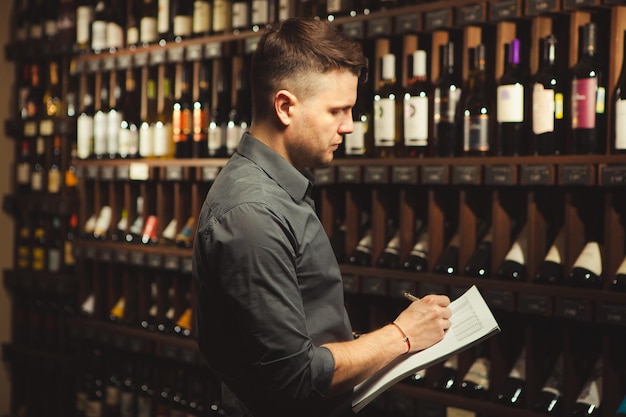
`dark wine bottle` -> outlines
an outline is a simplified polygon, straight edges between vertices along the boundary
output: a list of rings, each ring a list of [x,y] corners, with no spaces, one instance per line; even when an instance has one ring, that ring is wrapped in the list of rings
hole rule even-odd
[[[455,54],[454,43],[450,42],[440,46],[440,54],[441,58],[440,69],[440,76],[434,83],[434,91],[433,116],[434,122],[433,139],[437,155],[443,157],[451,157],[460,154],[460,126],[457,114],[462,92],[462,83],[455,64]]]
[[[458,387],[458,392],[463,395],[468,397],[480,399],[486,399],[489,393],[490,385],[490,371],[491,363],[488,354],[487,345],[483,344],[478,344],[476,350],[476,358],[462,379]]]
[[[599,358],[596,363],[590,375],[586,381],[572,409],[571,417],[587,417],[598,416],[601,414],[602,392],[602,358]]]
[[[389,158],[397,155],[402,133],[402,103],[396,77],[396,57],[392,54],[386,54],[382,57],[381,68],[381,80],[378,88],[373,97],[373,104],[374,118],[373,122],[374,134],[374,143],[379,157],[384,158]]]
[[[472,254],[465,267],[464,272],[466,276],[481,278],[489,277],[491,270],[492,235],[492,231],[489,229],[484,235],[480,241],[473,254]]]
[[[412,73],[403,97],[403,104],[404,108],[403,119],[404,156],[413,157],[424,156],[427,152],[430,131],[429,127],[430,123],[430,103],[432,96],[432,86],[428,80],[427,73],[426,51],[422,50],[416,50],[412,56]]]
[[[371,266],[372,237],[372,233],[370,228],[368,228],[357,244],[348,258],[348,262],[351,264],[361,266]]]
[[[345,134],[344,141],[344,151],[346,157],[366,157],[372,155],[374,146],[373,139],[372,111],[371,106],[367,106],[369,101],[368,97],[372,95],[367,93],[368,83],[359,84],[356,102],[352,112],[353,118],[353,131]]]
[[[614,291],[626,292],[626,256],[620,265],[617,270],[613,281],[611,287]]]
[[[615,153],[626,153],[626,29],[623,34],[624,43],[623,48],[622,66],[619,78],[616,84],[613,94],[613,112],[611,124],[613,149]]]
[[[603,278],[602,261],[602,249],[600,244],[597,240],[593,239],[587,242],[578,256],[573,265],[568,277],[568,281],[571,285],[575,286],[591,288],[601,288]]]
[[[557,359],[533,406],[533,411],[551,415],[560,415],[563,401],[562,395],[564,382],[563,377],[563,358],[561,353]]]
[[[496,273],[496,278],[505,280],[520,281],[524,281],[526,277],[527,266],[526,265],[526,261],[528,257],[528,226],[524,225],[520,231],[516,239],[506,255],[503,262]]]
[[[393,269],[399,268],[400,264],[400,230],[398,229],[394,234],[391,239],[387,242],[377,262],[378,267]]]
[[[531,81],[532,95],[532,122],[531,126],[532,145],[536,154],[541,155],[547,155],[558,154],[562,152],[564,144],[565,121],[564,116],[564,83],[556,66],[557,54],[557,40],[554,35],[550,35],[542,40],[542,58],[539,69]]]
[[[523,347],[515,363],[514,364],[505,380],[500,392],[496,396],[497,401],[504,404],[518,407],[523,405],[524,398],[526,367],[526,351]]]
[[[491,151],[491,146],[490,141],[491,131],[490,127],[493,116],[492,100],[490,96],[492,89],[489,87],[486,72],[486,52],[485,45],[481,44],[473,48],[472,69],[469,78],[467,90],[467,95],[463,102],[463,111],[461,112],[463,119],[463,149],[465,154],[471,156],[481,156],[488,155]]]
[[[173,104],[172,115],[172,122],[173,140],[175,145],[174,154],[174,158],[190,158],[192,155],[192,143],[193,137],[192,126],[192,112],[191,75],[191,69],[185,64],[179,64],[176,69],[180,76],[180,81],[176,99]]]
[[[520,40],[515,38],[508,45],[508,58],[504,72],[497,85],[496,109],[498,150],[499,155],[509,156],[526,154],[528,141],[526,128],[528,116],[527,83],[526,73],[522,65]]]
[[[606,122],[605,107],[605,75],[597,59],[596,53],[598,28],[596,22],[588,22],[582,28],[581,48],[582,54],[578,61],[572,69],[571,96],[572,115],[571,119],[572,137],[572,154],[592,154],[601,152],[600,145],[604,142]]]
[[[538,266],[534,281],[541,284],[559,284],[563,282],[564,277],[563,254],[564,254],[565,232],[564,228],[562,228],[557,235],[554,240],[542,262]]]
[[[447,246],[439,258],[433,268],[433,272],[438,274],[455,275],[457,274],[459,253],[460,239],[459,231],[452,238],[449,242]]]
[[[453,355],[445,361],[436,378],[433,384],[433,388],[440,391],[446,391],[451,392],[457,388],[458,370],[458,355]]]
[[[423,272],[427,270],[428,264],[429,240],[429,232],[425,227],[418,235],[418,239],[403,264],[404,269],[419,272]]]

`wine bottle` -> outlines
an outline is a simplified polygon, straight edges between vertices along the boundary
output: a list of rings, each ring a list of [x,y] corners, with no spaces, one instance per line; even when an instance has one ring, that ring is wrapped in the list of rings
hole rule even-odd
[[[466,373],[458,386],[458,390],[460,394],[473,398],[482,399],[486,399],[489,393],[490,387],[490,368],[491,364],[487,354],[486,345],[482,344],[477,346],[476,353],[476,358]]]
[[[433,383],[433,387],[435,390],[442,391],[452,392],[457,389],[458,367],[458,355],[455,354],[447,359],[444,363],[437,376]]]
[[[559,284],[563,282],[564,276],[563,256],[564,252],[565,236],[565,230],[563,227],[558,233],[550,247],[544,259],[538,266],[534,281],[541,284]]]
[[[601,152],[600,142],[604,142],[606,122],[605,107],[605,75],[597,59],[596,53],[598,28],[596,22],[588,22],[582,28],[581,49],[582,55],[572,69],[571,96],[571,114],[572,154],[592,154]]]
[[[496,110],[498,149],[498,154],[506,156],[526,154],[528,141],[526,129],[528,116],[527,81],[521,58],[521,47],[520,40],[515,38],[508,45],[508,59],[502,76],[499,80],[497,85]]]
[[[371,266],[372,237],[372,233],[371,228],[368,228],[362,236],[353,250],[348,259],[348,262],[351,264],[361,266]]]
[[[100,93],[100,99],[99,103],[96,103],[95,113],[93,119],[93,150],[94,154],[97,159],[104,159],[108,154],[107,150],[108,130],[108,115],[110,108],[110,76],[109,72],[101,72]]]
[[[161,81],[161,88],[157,90],[157,113],[153,124],[154,140],[153,155],[158,158],[170,158],[174,156],[174,147],[172,129],[172,119],[173,99],[171,86],[173,87],[168,71],[168,67],[163,67],[159,77]],[[186,128],[190,132],[190,123]]]
[[[121,398],[121,393],[122,381],[119,373],[118,364],[119,360],[117,354],[110,352],[107,355],[108,359],[107,363],[108,371],[108,377],[105,384],[104,407],[105,416],[110,417],[120,417],[121,411],[121,406],[120,402]]]
[[[150,215],[146,218],[141,235],[141,241],[144,245],[148,245],[148,244],[152,245],[157,244],[159,239],[157,235],[158,219],[156,215]]]
[[[154,331],[156,328],[156,317],[158,308],[157,303],[158,291],[158,287],[157,283],[153,281],[150,285],[150,306],[148,310],[144,316],[140,318],[139,323],[140,327],[146,330]]]
[[[393,269],[399,268],[400,264],[400,229],[397,229],[390,240],[386,244],[377,262],[378,267]]]
[[[93,97],[88,89],[83,96],[83,101],[82,108],[78,117],[77,116],[76,136],[77,152],[76,156],[80,159],[87,159],[93,157],[94,135],[94,110]]]
[[[109,313],[109,321],[114,322],[120,322],[124,317],[125,309],[126,305],[125,296],[120,296],[110,310]]]
[[[614,280],[612,282],[611,289],[615,291],[626,292],[626,257],[624,257],[616,272]]]
[[[195,217],[189,217],[182,228],[178,232],[174,238],[176,246],[183,248],[191,248],[193,243],[193,233],[195,229],[195,221],[196,221]]]
[[[486,53],[484,44],[481,44],[470,50],[473,59],[471,61],[471,70],[466,90],[467,94],[463,101],[463,111],[461,112],[463,119],[463,150],[466,155],[474,156],[486,155],[490,153],[491,119],[493,117],[486,76]]]
[[[56,194],[60,193],[63,183],[61,171],[62,156],[61,139],[60,135],[55,135],[53,141],[51,162],[47,174],[47,192],[50,194]]]
[[[550,373],[543,386],[533,406],[533,410],[544,414],[555,415],[560,415],[563,401],[563,388],[564,384],[563,375],[563,358],[561,353],[557,358]]]
[[[412,248],[403,264],[404,269],[405,269],[417,272],[423,272],[427,270],[428,263],[429,241],[430,234],[425,226],[418,234],[418,239]]]
[[[157,115],[157,73],[156,68],[151,67],[147,69],[146,92],[145,106],[142,110],[141,116],[142,120],[139,129],[139,143],[138,152],[140,157],[145,158],[149,158],[154,157],[155,139],[155,127]]]
[[[525,281],[527,268],[526,263],[528,256],[528,226],[526,223],[521,229],[516,239],[506,255],[496,274],[496,278],[505,280],[520,281]]]
[[[90,39],[91,43],[90,47],[92,52],[98,54],[106,50],[107,34],[107,25],[108,21],[107,10],[107,3],[103,0],[96,0],[93,12],[93,19],[91,23],[91,34]]]
[[[192,36],[193,30],[194,0],[171,0],[172,4],[173,15],[172,20],[172,34],[175,42],[179,42]]]
[[[35,140],[35,154],[33,168],[31,171],[30,184],[30,191],[37,193],[45,192],[45,184],[47,184],[46,171],[45,167],[46,153],[45,147],[46,143],[44,137],[38,136]]]
[[[274,23],[274,18],[276,5],[275,4],[275,0],[251,0],[251,17],[250,19],[251,27],[254,32],[258,32],[265,28],[270,24]]]
[[[542,40],[542,57],[539,70],[534,76],[531,82],[532,90],[532,126],[531,130],[532,144],[535,153],[539,155],[550,155],[562,153],[564,142],[565,123],[564,112],[564,82],[556,66],[557,58],[557,40],[554,35],[550,35]]]
[[[60,117],[63,112],[63,103],[59,78],[58,62],[52,60],[49,64],[46,88],[43,94],[43,104],[46,118],[53,118]],[[50,136],[54,133],[53,129],[48,129],[44,132],[41,132],[41,126],[40,128],[40,134],[46,136]]]
[[[47,270],[52,273],[57,273],[61,271],[63,258],[63,244],[61,232],[61,223],[60,216],[54,214],[51,221],[50,242],[47,255]]]
[[[234,32],[238,33],[241,31],[250,29],[251,25],[250,21],[251,17],[251,1],[243,0],[232,0],[231,15],[231,27]]]
[[[177,220],[173,217],[163,230],[161,235],[161,239],[159,239],[159,244],[166,245],[175,245],[175,238],[177,231]]]
[[[41,72],[40,74],[41,68],[38,64],[32,64],[30,67],[30,75],[31,77],[29,91],[26,97],[26,107],[27,119],[33,120],[37,120],[41,118],[43,112],[44,96],[44,91],[42,87]],[[33,136],[34,134],[29,134],[26,136]]]
[[[381,80],[373,98],[373,106],[374,118],[373,122],[374,132],[374,143],[379,157],[384,158],[394,157],[398,150],[402,132],[402,103],[396,77],[396,57],[392,54],[386,54],[382,56],[381,70]]]
[[[112,79],[112,89],[110,95],[110,105],[106,115],[107,123],[106,156],[110,159],[117,159],[120,155],[119,147],[120,139],[120,132],[123,119],[124,119],[123,114],[122,103],[124,99],[123,95],[126,93],[125,84],[122,72],[113,72],[111,75]]]
[[[192,119],[192,158],[205,158],[208,154],[208,127],[209,113],[211,104],[210,75],[210,70],[208,64],[202,63],[198,66],[198,98],[193,102]]]
[[[462,92],[462,83],[455,64],[455,50],[453,41],[440,46],[440,57],[441,57],[439,78],[434,82],[433,99],[433,119],[434,123],[433,136],[434,145],[438,156],[445,157],[451,157],[460,154],[460,134],[459,117],[457,114]]]
[[[601,415],[602,391],[602,358],[598,358],[592,371],[590,376],[587,379],[583,387],[572,408],[571,417],[587,416],[588,417]]]
[[[126,41],[125,42],[126,21],[127,17],[126,12],[126,3],[122,0],[110,0],[107,10],[106,42],[106,49],[110,52],[114,52],[123,48],[124,48]]]
[[[602,259],[602,250],[600,242],[595,239],[590,239],[584,246],[581,252],[576,259],[568,276],[568,281],[571,285],[576,286],[590,288],[601,288],[603,280]]]
[[[90,40],[91,34],[91,23],[93,19],[94,12],[93,5],[91,0],[78,0],[76,11],[76,50],[81,53],[86,53],[91,46]]]
[[[192,100],[190,84],[190,68],[185,64],[177,64],[177,70],[180,75],[179,91],[173,104],[172,123],[173,138],[175,146],[174,154],[175,158],[191,158],[192,132]]]
[[[95,223],[93,234],[93,238],[101,240],[107,239],[109,234],[109,230],[112,219],[112,210],[110,206],[104,205],[100,210]]]
[[[132,357],[125,360],[125,371],[122,379],[120,391],[120,417],[135,417],[137,412],[137,386],[135,376],[135,368]]]
[[[460,235],[458,230],[453,236],[435,264],[433,268],[433,273],[448,275],[457,275],[459,253],[460,239]]]
[[[20,146],[20,151],[15,164],[15,179],[17,191],[18,193],[23,194],[30,191],[31,163],[31,157],[30,142],[28,138],[22,138]]]
[[[372,96],[367,92],[368,84],[363,83],[358,86],[358,90],[356,102],[352,112],[353,122],[353,131],[344,135],[344,150],[345,156],[349,158],[354,157],[366,157],[372,154],[373,146],[372,110],[368,104],[369,102],[368,97]]]
[[[118,130],[118,144],[117,149],[120,158],[137,158],[139,150],[139,139],[140,113],[139,95],[136,86],[136,80],[134,70],[130,69],[126,71],[125,84],[125,91],[119,107],[121,110],[121,118]]]
[[[213,16],[212,25],[213,33],[220,34],[229,32],[232,28],[231,6],[231,2],[227,0],[213,0]]]
[[[228,113],[228,117],[226,139],[226,147],[229,155],[233,154],[244,132],[248,131],[251,121],[251,107],[249,89],[247,80],[249,76],[249,56],[240,57],[236,55],[233,59],[233,73],[235,94]]]
[[[612,131],[612,141],[615,153],[626,153],[626,29],[623,34],[623,49],[622,68],[613,93],[613,115],[611,123]]]
[[[478,245],[466,264],[464,271],[465,275],[478,278],[490,277],[491,269],[492,237],[492,232],[490,228],[480,240]]]
[[[114,230],[111,235],[111,240],[114,242],[123,242],[127,231],[128,225],[128,213],[126,209],[121,209],[120,217],[116,225]]]
[[[145,46],[158,42],[157,22],[158,12],[159,9],[158,0],[141,0],[139,35],[140,43]]]
[[[92,380],[87,382],[89,386],[88,391],[88,396],[85,408],[85,416],[92,417],[101,417],[105,416],[104,411],[104,371],[103,354],[100,349],[94,349],[91,360],[92,366],[92,373],[91,371]]]
[[[168,306],[165,314],[157,320],[156,328],[159,332],[168,334],[172,334],[175,317],[175,290],[173,286],[169,286],[168,288],[166,305]]]
[[[125,14],[126,19],[124,36],[125,40],[125,46],[130,49],[135,49],[140,43],[140,4],[138,1],[130,1],[125,3],[126,7]]]
[[[26,213],[22,213],[21,223],[19,228],[16,254],[17,252],[17,265],[18,269],[26,270],[31,268],[31,263],[32,246],[31,239],[32,233],[30,216]]]
[[[132,223],[125,237],[126,242],[131,243],[137,243],[141,241],[141,234],[143,230],[144,226],[143,205],[143,196],[137,196],[136,201],[136,211],[135,218]]]
[[[404,151],[405,156],[412,157],[424,156],[427,152],[430,129],[429,130],[430,120],[430,102],[432,98],[432,87],[427,77],[426,60],[426,51],[422,50],[416,50],[412,56],[412,77],[409,81],[404,93],[403,100],[404,111],[403,114]]]
[[[497,401],[504,404],[518,407],[522,406],[524,399],[525,387],[526,365],[526,351],[523,347],[502,386],[500,393],[499,391],[496,397]]]
[[[77,236],[78,230],[78,217],[77,213],[71,213],[67,230],[63,244],[63,262],[66,272],[70,274],[74,272],[75,265],[74,248],[74,241]]]
[[[163,45],[172,39],[172,2],[176,0],[158,0],[157,25],[157,36],[159,44]]]

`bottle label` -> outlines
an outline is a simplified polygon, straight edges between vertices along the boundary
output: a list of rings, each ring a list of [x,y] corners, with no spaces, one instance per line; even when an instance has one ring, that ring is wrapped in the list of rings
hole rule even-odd
[[[139,132],[139,149],[138,149],[140,156],[145,157],[149,157],[154,156],[154,127],[150,125],[145,121],[141,126]]]
[[[137,400],[137,417],[152,417],[152,396],[140,396]]]
[[[93,146],[94,122],[93,118],[90,116],[82,113],[77,120],[77,157],[80,159],[86,159],[90,157],[92,152]]]
[[[182,142],[187,141],[188,135],[190,133],[192,125],[192,112],[190,109],[186,109],[174,108],[172,116],[172,122],[173,138],[174,142]]]
[[[85,417],[102,417],[103,415],[103,404],[99,401],[88,401],[86,406],[85,413]]]
[[[384,250],[384,251],[394,255],[399,255],[400,249],[400,237],[399,232],[396,232],[392,238],[387,244]]]
[[[251,23],[254,25],[266,25],[269,21],[269,4],[268,0],[252,0],[252,19]]]
[[[578,397],[576,402],[585,404],[590,406],[599,407],[601,403],[602,393],[602,372],[601,361],[599,361],[596,366],[591,376],[586,383]]]
[[[172,133],[171,124],[159,121],[154,124],[154,147],[153,151],[155,157],[162,157],[171,154],[171,147]]]
[[[331,14],[336,13],[341,11],[341,5],[342,1],[340,0],[327,0],[326,5],[326,9],[328,14]]]
[[[388,98],[382,98],[379,100],[374,101],[374,132],[375,146],[380,147],[393,147],[395,144],[395,122],[396,118],[395,113],[395,100]]]
[[[463,380],[482,386],[487,390],[489,389],[489,376],[490,362],[485,358],[477,358],[468,371]]]
[[[293,12],[292,11],[292,2],[289,0],[279,0],[278,20],[284,20],[292,16]]]
[[[193,33],[206,33],[210,31],[210,25],[211,9],[209,1],[202,1],[198,0],[194,2],[194,13],[192,21],[193,29]]]
[[[106,389],[105,402],[107,406],[118,406],[120,403],[120,391],[118,387],[110,386],[109,385]]]
[[[92,49],[96,51],[100,51],[105,49],[107,44],[107,21],[92,21],[91,45]]]
[[[234,153],[242,135],[241,127],[233,122],[228,122],[226,129],[226,135],[225,142],[227,150],[229,155]]]
[[[104,236],[108,231],[111,221],[112,212],[111,207],[107,206],[103,206],[100,211],[99,215],[98,215],[94,229],[94,235]]]
[[[360,156],[364,154],[366,150],[365,145],[365,135],[367,127],[367,124],[361,121],[354,121],[353,126],[353,132],[345,134],[345,151],[346,155],[353,156]]]
[[[39,171],[33,171],[31,175],[31,180],[30,184],[33,191],[42,191],[43,189],[43,173]]]
[[[616,272],[616,275],[626,275],[626,256],[618,268]]]
[[[595,128],[596,100],[596,96],[598,88],[597,82],[597,78],[589,78],[585,79],[577,79],[572,82],[572,127],[575,129],[591,129]]]
[[[428,142],[428,97],[424,96],[405,96],[404,103],[404,140],[406,146],[427,146]]]
[[[61,251],[57,248],[51,248],[48,252],[48,271],[51,272],[58,272],[60,271],[61,263]]]
[[[549,249],[544,259],[546,261],[553,262],[553,263],[561,265],[563,261],[562,260],[562,253],[564,253],[564,243],[563,230],[557,236],[555,240]]]
[[[230,2],[223,0],[215,0],[213,6],[213,19],[213,28],[215,32],[221,32],[227,30],[229,27],[230,15],[229,10],[230,6]]]
[[[119,24],[112,22],[108,22],[106,26],[106,47],[109,49],[120,49],[124,47],[124,30]]]
[[[515,363],[509,374],[509,377],[518,379],[523,381],[525,380],[526,362],[526,356],[525,349],[522,350]]]
[[[357,250],[368,254],[371,253],[372,243],[372,238],[371,231],[368,231],[359,241],[355,249]]]
[[[112,108],[109,112],[107,116],[107,150],[110,155],[114,155],[118,153],[119,143],[119,136],[120,128],[122,121],[122,114],[116,110]]]
[[[107,151],[108,129],[108,118],[106,113],[102,111],[98,111],[94,116],[93,130],[94,150],[95,155],[104,155]]]
[[[479,115],[475,116],[464,116],[464,151],[478,151],[485,152],[489,150],[489,120],[488,115]]]
[[[135,417],[135,406],[134,402],[135,396],[133,392],[123,391],[120,396],[120,417]]]
[[[522,230],[505,257],[505,260],[513,261],[522,265],[525,265],[526,256],[528,249],[527,230],[526,225]]]
[[[503,85],[497,87],[497,121],[500,123],[520,123],[524,121],[524,87],[518,83],[519,84]]]
[[[615,102],[615,143],[615,150],[626,150],[626,99],[622,99]]]
[[[207,140],[208,118],[208,109],[206,108],[198,109],[200,108],[194,108],[192,113],[193,133],[193,140],[197,142]]]
[[[71,266],[75,265],[75,260],[73,250],[73,245],[72,241],[68,240],[64,240],[64,264],[67,266]]]
[[[600,245],[596,242],[588,242],[584,247],[582,251],[576,260],[573,266],[575,269],[576,267],[586,269],[599,276],[603,275],[602,274],[602,259]]]
[[[429,234],[426,230],[420,234],[420,235],[418,240],[411,250],[409,255],[421,256],[419,257],[427,258],[429,251]]]
[[[183,15],[179,15],[174,17],[173,24],[173,32],[174,36],[188,36],[192,34],[192,25],[193,25],[191,16]]]
[[[247,2],[238,1],[233,3],[232,8],[232,28],[245,28],[247,25],[247,19],[249,11],[248,10],[248,6]]]
[[[140,22],[140,41],[143,43],[151,43],[156,42],[158,34],[157,31],[157,19],[153,17],[143,17]]]
[[[541,83],[536,83],[533,88],[532,100],[533,114],[532,129],[534,134],[539,135],[544,133],[553,132],[556,124],[554,123],[556,110],[555,101],[555,93],[553,89],[546,89]]]
[[[446,90],[446,95],[442,95],[442,88],[437,87],[434,92],[434,120],[435,126],[441,122],[448,122],[452,123],[455,119],[457,106],[461,96],[461,89],[451,85],[450,88]]]
[[[131,143],[135,142],[135,146],[137,146],[138,138],[138,133],[136,129],[130,130],[127,122],[123,128],[119,129],[118,144],[118,151],[121,157],[126,157],[130,155],[131,149]]]
[[[28,162],[22,162],[17,164],[16,171],[16,180],[19,185],[24,185],[29,184],[30,178],[30,163]]]
[[[139,41],[139,29],[136,27],[128,27],[126,33],[126,42],[127,46],[136,45]]]
[[[219,150],[222,146],[223,143],[222,130],[220,126],[213,122],[209,125],[208,138],[208,151],[210,156],[214,156]]]
[[[158,34],[168,34],[170,27],[170,0],[158,0],[157,30]]]
[[[54,194],[59,193],[61,188],[61,172],[57,169],[53,169],[48,172],[48,180],[47,189],[49,193]]]

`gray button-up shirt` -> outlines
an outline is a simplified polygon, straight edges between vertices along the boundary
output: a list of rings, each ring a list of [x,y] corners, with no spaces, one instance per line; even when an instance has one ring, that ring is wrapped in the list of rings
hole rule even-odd
[[[197,286],[197,325],[200,349],[212,370],[247,406],[255,416],[325,416],[340,403],[344,404],[351,394],[331,399],[326,397],[334,373],[334,360],[329,350],[320,346],[324,343],[351,340],[351,328],[344,304],[341,275],[332,248],[313,206],[310,196],[312,177],[310,171],[300,172],[263,143],[245,133],[235,153],[219,174],[209,191],[199,217],[193,257],[193,271]]]

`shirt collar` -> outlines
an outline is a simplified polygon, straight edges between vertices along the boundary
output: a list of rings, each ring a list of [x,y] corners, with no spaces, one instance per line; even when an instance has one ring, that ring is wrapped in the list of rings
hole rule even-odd
[[[301,201],[309,194],[313,184],[314,176],[308,168],[300,172],[286,160],[266,145],[248,133],[244,133],[237,147],[237,153],[258,165],[271,178],[278,183],[279,186],[288,192],[295,201]]]

